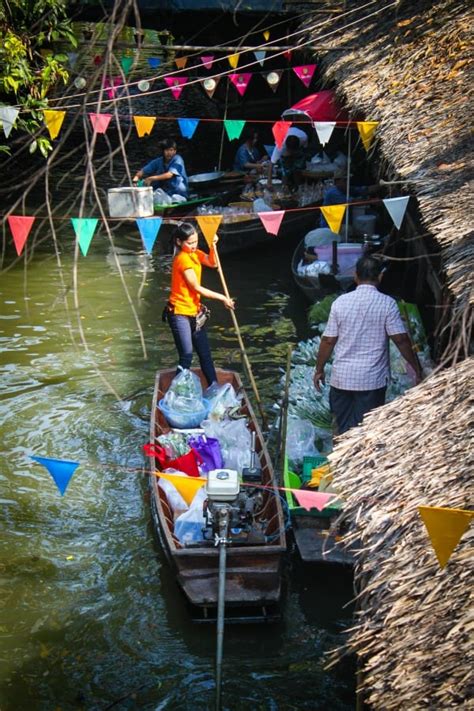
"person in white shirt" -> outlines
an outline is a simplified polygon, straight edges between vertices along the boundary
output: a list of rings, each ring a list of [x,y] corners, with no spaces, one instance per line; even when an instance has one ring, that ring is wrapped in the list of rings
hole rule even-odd
[[[267,178],[267,183],[268,187],[272,187],[272,182],[273,166],[277,164],[282,157],[287,157],[292,151],[286,147],[286,140],[291,136],[295,136],[299,141],[299,148],[304,150],[308,145],[308,135],[302,130],[292,126],[289,129],[286,135],[285,140],[281,148],[275,147],[268,165]]]

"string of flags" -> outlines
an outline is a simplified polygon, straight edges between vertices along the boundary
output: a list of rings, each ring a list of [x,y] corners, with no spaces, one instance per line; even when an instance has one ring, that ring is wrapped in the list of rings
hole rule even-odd
[[[474,511],[444,507],[419,506],[418,511],[425,527],[440,567],[445,568],[453,552],[470,525],[474,517]],[[45,467],[51,476],[62,496],[64,495],[73,476],[81,462],[34,456],[30,456],[31,460]],[[276,488],[281,491],[291,492],[301,507],[308,511],[312,509],[322,510],[340,497],[334,493],[280,487]],[[206,482],[207,478],[188,476],[184,474],[174,474],[155,471],[156,476],[166,479],[174,485],[189,506],[196,493]]]
[[[338,233],[341,227],[348,204],[309,207],[284,210],[263,211],[255,213],[255,217],[259,218],[267,233],[276,237],[279,232],[285,213],[311,209],[321,211],[332,231]],[[32,216],[9,215],[7,219],[17,254],[21,255],[36,218]],[[84,218],[74,217],[70,219],[81,253],[86,257],[99,221],[99,218]],[[142,239],[146,253],[151,254],[160,229],[165,220],[159,216],[136,219],[136,223]],[[207,243],[210,247],[223,219],[223,215],[207,215],[187,216],[186,220],[195,219],[199,226]],[[407,207],[410,196],[387,198],[382,200],[395,226],[400,229]]]

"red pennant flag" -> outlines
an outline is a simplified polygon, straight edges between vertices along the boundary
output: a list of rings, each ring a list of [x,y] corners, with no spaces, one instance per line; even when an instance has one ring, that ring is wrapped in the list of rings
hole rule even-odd
[[[283,54],[289,62],[290,60],[291,62],[292,52],[291,50],[288,50],[283,53]]]
[[[281,149],[289,129],[291,126],[291,122],[287,121],[278,121],[273,125],[272,130],[278,149]]]
[[[170,89],[175,99],[179,99],[184,86],[187,83],[188,79],[187,77],[164,77],[164,81]]]
[[[310,84],[316,68],[316,64],[309,65],[305,65],[293,67],[293,70],[298,77],[304,84],[308,88]]]
[[[231,74],[230,79],[241,96],[245,94],[252,75],[251,73],[240,73],[238,74]]]
[[[95,133],[105,133],[109,125],[112,115],[110,114],[105,114],[89,113],[90,122]]]
[[[23,216],[14,216],[12,215],[7,218],[17,253],[20,256],[33,224],[35,217]]]
[[[277,211],[259,212],[258,215],[263,225],[268,233],[276,236],[280,228],[281,223],[285,213],[286,212],[281,210]]]

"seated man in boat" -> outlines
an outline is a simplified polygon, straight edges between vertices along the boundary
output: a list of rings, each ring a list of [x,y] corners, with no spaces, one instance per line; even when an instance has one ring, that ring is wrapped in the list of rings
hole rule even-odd
[[[154,191],[161,188],[170,196],[177,195],[186,199],[188,198],[188,177],[183,159],[177,152],[177,143],[172,139],[164,139],[161,143],[162,155],[154,159],[147,164],[135,174],[133,180],[134,184],[143,179],[145,185],[151,185]]]
[[[259,138],[258,133],[254,130],[250,128],[246,128],[243,135],[244,141],[242,145],[238,149],[235,156],[233,168],[235,171],[250,172],[263,172],[265,165],[257,145]]]
[[[273,151],[267,172],[267,185],[270,189],[272,185],[273,166],[279,165],[284,173],[283,161],[286,161],[286,169],[288,173],[296,171],[296,164],[298,164],[298,170],[302,170],[306,167],[305,154],[308,144],[308,136],[303,130],[291,126],[286,135],[285,142],[281,148],[275,147]]]
[[[334,185],[330,187],[325,191],[322,206],[328,206],[340,204],[345,204],[355,199],[360,198],[364,199],[371,195],[375,194],[378,190],[378,186],[360,186],[350,185],[350,194],[347,198],[347,177],[340,173],[335,173],[334,180]],[[323,214],[320,215],[320,228],[328,228],[329,226]]]

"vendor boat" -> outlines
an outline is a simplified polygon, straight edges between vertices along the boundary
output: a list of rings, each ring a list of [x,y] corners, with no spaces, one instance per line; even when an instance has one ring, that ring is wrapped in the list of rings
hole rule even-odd
[[[251,468],[255,471],[248,485],[245,469],[241,489],[246,509],[252,512],[252,522],[246,533],[232,528],[228,534],[226,575],[225,580],[225,608],[258,609],[255,618],[260,619],[274,616],[281,594],[282,563],[286,548],[285,521],[280,497],[276,488],[272,464],[259,426],[238,374],[234,372],[217,369],[218,385],[230,383],[236,392],[243,395],[242,405],[238,414],[246,417],[254,444]],[[188,601],[196,608],[200,608],[204,618],[213,615],[219,599],[219,549],[216,545],[217,533],[212,531],[204,540],[184,546],[175,535],[172,509],[165,493],[158,483],[159,478],[156,474],[159,469],[158,461],[152,456],[150,460],[150,481],[153,524],[165,554]],[[150,442],[154,444],[159,436],[169,432],[170,428],[158,404],[167,391],[176,373],[174,369],[160,371],[157,375],[151,413]],[[205,388],[205,381],[200,369],[192,369],[198,376]],[[256,496],[258,500],[257,505],[251,498]]]

